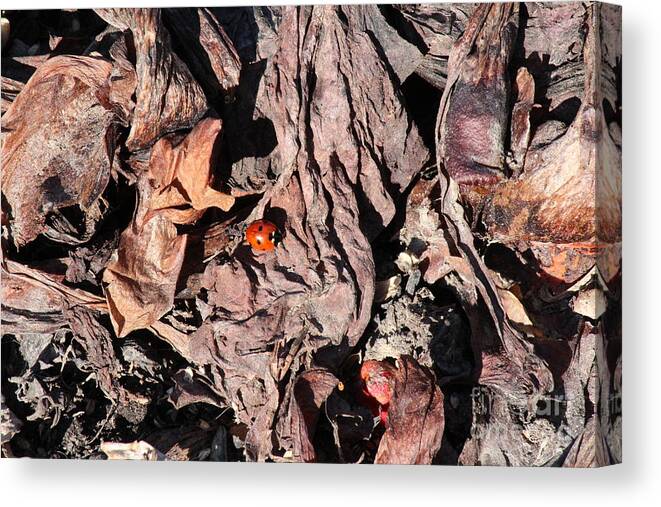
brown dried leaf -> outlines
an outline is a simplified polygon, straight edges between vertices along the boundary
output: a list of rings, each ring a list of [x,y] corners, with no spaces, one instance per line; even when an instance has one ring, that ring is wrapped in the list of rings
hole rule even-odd
[[[152,149],[147,173],[141,175],[138,188],[140,194],[138,208],[131,224],[121,236],[116,259],[110,262],[104,274],[105,289],[114,329],[119,336],[123,336],[136,329],[149,327],[164,315],[173,305],[176,286],[183,262],[187,241],[187,235],[178,235],[175,224],[187,224],[195,221],[212,205],[227,211],[234,203],[234,198],[211,188],[214,147],[222,124],[218,119],[208,118],[200,122],[176,147],[169,138],[160,139]]]
[[[204,88],[209,98],[215,100],[232,91],[238,86],[241,69],[241,63],[233,44],[216,18],[208,8],[174,8],[165,10],[165,15],[169,28],[178,41],[192,73]]]
[[[497,4],[482,4],[473,12],[465,31],[452,50],[449,62],[450,75],[441,102],[439,113],[439,148],[442,160],[449,175],[460,185],[462,193],[475,205],[480,203],[484,193],[505,176],[505,142],[507,131],[509,111],[509,66],[518,29],[518,5],[511,3]]]
[[[137,76],[135,68],[129,58],[127,44],[127,35],[120,35],[108,51],[113,62],[113,67],[107,85],[107,101],[117,116],[124,126],[129,126],[135,107],[134,95],[137,84]]]
[[[130,133],[125,145],[132,151],[136,151],[147,148],[163,135],[177,130],[191,127],[206,113],[208,106],[203,91],[186,66],[172,50],[169,31],[162,24],[162,9],[100,9],[96,11],[104,20],[122,30],[131,30],[135,47],[137,80],[136,101]]]
[[[613,250],[613,244],[618,250],[621,239],[621,179],[620,150],[611,137],[605,119],[601,81],[601,45],[599,31],[599,11],[597,5],[590,7],[590,22],[584,50],[585,74],[585,87],[581,105],[574,120],[562,137],[551,143],[528,151],[522,176],[504,183],[497,188],[485,211],[485,221],[493,238],[504,243],[533,245],[532,251],[540,262],[540,267],[550,275],[568,283],[575,282],[595,265],[596,257]],[[619,258],[608,255],[599,267],[606,271],[601,274],[608,282],[618,272]]]
[[[313,439],[320,413],[321,406],[336,387],[339,381],[333,374],[326,370],[320,369],[312,369],[304,372],[297,378],[293,386],[293,396],[291,401],[289,418],[291,427],[292,448],[294,459],[306,462],[314,462],[316,458],[316,452],[313,445]]]
[[[526,58],[536,57],[540,62],[547,54],[549,65],[558,66],[569,61],[575,60],[580,57],[582,45],[584,22],[586,14],[584,4],[577,2],[569,2],[562,5],[558,5],[542,2],[527,2],[526,6],[528,14],[528,18],[525,29],[525,41],[524,48]]]
[[[13,101],[23,88],[38,67],[47,60],[49,55],[22,56],[16,56],[12,57],[7,54],[3,54],[2,65],[2,79],[0,80],[1,96],[1,113],[4,115]],[[2,123],[2,134],[4,137],[5,131],[5,120],[3,116]]]
[[[80,305],[67,306],[64,311],[64,315],[67,321],[67,325],[73,332],[76,339],[86,351],[87,360],[93,368],[97,383],[106,396],[113,401],[118,401],[122,398],[126,398],[124,389],[118,382],[118,374],[120,370],[120,366],[114,353],[111,332],[99,321],[100,313]]]
[[[2,274],[3,278],[10,276],[21,284],[26,283],[41,289],[47,290],[54,294],[63,300],[73,303],[86,306],[90,308],[103,310],[105,307],[104,299],[100,297],[82,290],[69,287],[63,284],[64,274],[55,274],[47,273],[41,270],[6,259],[2,263]],[[29,300],[31,296],[29,290],[22,288],[19,293],[19,297]],[[56,299],[49,299],[49,302],[53,302],[54,308]]]
[[[148,327],[163,316],[173,306],[176,284],[184,257],[187,236],[178,236],[176,227],[166,216],[155,214],[141,223],[134,221],[122,234],[116,258],[109,263],[103,275],[103,280],[106,285],[105,291],[113,327],[118,336],[124,336],[134,330]]]
[[[171,140],[166,137],[159,140],[152,149],[149,164],[150,177],[155,188],[149,200],[150,213],[158,213],[169,218],[174,223],[181,224],[190,223],[198,219],[210,207],[217,207],[225,211],[229,210],[234,203],[235,198],[211,188],[213,172],[214,149],[222,127],[221,119],[206,118],[198,123],[186,138],[175,146]]]
[[[419,365],[411,356],[403,356],[397,360],[397,368],[394,375],[394,386],[393,395],[388,408],[388,426],[380,442],[375,462],[381,464],[431,464],[434,457],[440,448],[445,424],[442,393],[436,382],[435,376],[431,370]]]
[[[249,218],[266,217],[283,230],[283,242],[275,251],[257,255],[245,246],[237,248],[229,262],[211,262],[202,278],[210,317],[192,339],[191,349],[199,353],[199,362],[217,365],[222,371],[222,394],[236,407],[238,419],[251,427],[251,456],[266,456],[273,446],[270,436],[278,395],[275,383],[313,359],[319,364],[333,368],[338,366],[363,333],[369,320],[375,285],[374,262],[369,242],[393,219],[395,198],[408,186],[412,177],[430,156],[409,116],[387,65],[352,7],[323,6],[319,7],[286,8],[282,19],[279,49],[266,71],[265,84],[270,116],[277,131],[279,158],[284,170],[275,186],[268,190]]]
[[[79,242],[76,238],[66,234],[59,234],[47,225],[46,220],[49,214],[66,207],[77,206],[87,213],[105,188],[109,178],[113,151],[112,112],[99,103],[99,93],[111,71],[111,62],[96,58],[77,56],[58,56],[44,63],[39,67],[3,117],[4,135],[2,149],[2,191],[7,201],[6,211],[11,215],[10,224],[14,243],[19,247],[33,240],[41,233],[51,231],[51,238],[70,243]],[[92,221],[99,217],[89,216]]]
[[[448,81],[440,103],[437,121],[437,163],[440,187],[437,199],[430,194],[427,206],[433,206],[442,229],[431,237],[441,247],[442,255],[429,256],[429,265],[426,280],[432,283],[441,276],[457,294],[471,325],[471,340],[479,382],[505,392],[512,403],[525,406],[530,398],[553,389],[553,379],[547,367],[533,352],[522,336],[515,331],[504,316],[504,310],[489,272],[475,246],[475,239],[466,218],[464,209],[460,202],[460,190],[449,166],[453,164],[460,177],[475,169],[474,160],[467,153],[499,157],[503,149],[503,141],[500,135],[490,137],[489,142],[472,145],[477,151],[463,151],[461,144],[465,140],[457,136],[457,145],[445,141],[446,134],[456,127],[447,127],[446,122],[458,122],[456,135],[465,128],[467,134],[473,133],[478,136],[470,142],[482,139],[483,131],[472,128],[471,117],[462,114],[463,103],[458,103],[458,114],[455,118],[447,112],[453,107],[455,85],[466,90],[466,94],[477,93],[473,102],[487,104],[481,85],[471,84],[471,80],[483,77],[487,80],[486,90],[495,101],[493,109],[479,119],[485,127],[494,123],[496,132],[503,132],[507,124],[507,92],[500,80],[506,80],[504,63],[510,59],[510,47],[516,26],[513,16],[517,8],[509,4],[480,4],[472,14],[465,32],[455,45],[450,56]],[[490,186],[502,177],[487,168],[488,174],[471,174],[472,181],[490,181]],[[481,202],[482,192],[473,192],[470,200]],[[467,82],[463,83],[465,71]]]
[[[25,333],[53,333],[62,327],[64,319],[62,313],[62,298],[57,294],[40,285],[32,283],[24,278],[12,274],[3,270],[1,287],[2,315],[2,333],[20,334]]]
[[[575,441],[571,447],[562,465],[563,467],[580,468],[589,468],[607,466],[611,463],[606,442],[599,426],[597,417],[592,417],[587,423],[579,437]]]

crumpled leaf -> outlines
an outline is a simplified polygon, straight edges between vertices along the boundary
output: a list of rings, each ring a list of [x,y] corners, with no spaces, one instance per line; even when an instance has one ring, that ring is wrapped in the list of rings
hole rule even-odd
[[[568,61],[574,60],[580,57],[580,49],[582,45],[582,32],[586,13],[584,4],[575,4],[553,5],[542,2],[527,3],[528,18],[525,29],[525,56],[529,58],[535,56],[540,61],[548,54],[548,64],[558,66]]]
[[[585,75],[585,88],[580,107],[573,121],[562,137],[552,143],[529,151],[521,177],[504,183],[497,188],[485,211],[485,220],[492,238],[501,242],[530,245],[542,269],[550,276],[567,283],[574,282],[590,270],[600,257],[599,267],[605,280],[610,281],[619,269],[618,251],[621,238],[621,167],[615,162],[620,160],[621,152],[611,137],[605,118],[601,80],[602,65],[598,6],[590,6],[589,28],[584,49]]]
[[[375,281],[373,261],[369,242],[394,217],[394,198],[402,192],[429,155],[376,48],[351,9],[342,12],[349,24],[342,21],[340,6],[287,8],[282,19],[279,49],[266,72],[265,85],[278,138],[279,158],[285,170],[277,184],[265,193],[250,218],[265,216],[283,230],[283,241],[276,251],[257,256],[247,247],[239,247],[228,262],[210,261],[202,280],[210,316],[191,339],[191,350],[198,352],[197,362],[215,365],[222,371],[224,396],[236,407],[239,420],[252,427],[261,423],[264,432],[252,432],[267,450],[258,452],[266,457],[273,444],[268,436],[277,405],[276,383],[307,359],[332,368],[337,366],[362,334],[369,320]],[[301,87],[278,84],[301,81]],[[365,85],[374,82],[379,75],[379,87]]]
[[[439,111],[439,152],[447,172],[460,186],[462,194],[475,206],[479,204],[484,194],[505,176],[505,143],[508,121],[509,66],[518,29],[518,3],[482,4],[474,11],[464,32],[450,53],[449,68],[453,75],[445,90]]]
[[[131,36],[123,34],[118,35],[114,32],[114,40],[108,52],[113,64],[112,68],[105,91],[106,95],[102,96],[112,108],[116,115],[119,122],[124,126],[129,126],[132,118],[135,107],[135,100],[134,93],[136,89],[138,79],[135,68],[130,59],[128,44],[127,39]]]
[[[88,363],[93,367],[97,383],[106,396],[112,401],[122,401],[125,396],[124,390],[118,382],[119,364],[113,350],[112,338],[108,329],[99,322],[100,312],[78,305],[74,305],[65,309],[64,315],[67,319],[68,327],[73,331],[75,338],[82,346],[86,353]]]
[[[429,199],[431,223],[438,219],[444,226],[431,233],[431,238],[421,238],[424,251],[432,243],[440,246],[440,256],[431,248],[425,278],[430,284],[442,277],[451,289],[457,293],[471,326],[471,342],[480,383],[507,392],[510,402],[527,405],[529,397],[552,390],[553,378],[547,367],[533,352],[522,336],[503,317],[504,311],[487,268],[476,248],[473,233],[467,221],[464,207],[460,203],[460,187],[446,163],[449,156],[458,156],[457,167],[467,161],[470,167],[473,162],[460,158],[465,155],[458,151],[453,155],[447,152],[444,138],[451,127],[446,126],[446,121],[454,121],[448,113],[454,98],[455,85],[463,87],[471,93],[478,92],[474,102],[482,102],[479,84],[462,83],[464,70],[469,78],[477,79],[480,74],[470,72],[476,63],[486,70],[484,65],[493,59],[495,75],[505,71],[503,64],[511,57],[509,46],[516,23],[512,18],[516,8],[508,4],[480,4],[472,14],[465,32],[455,45],[450,56],[448,80],[439,107],[437,122],[437,163],[440,188],[436,191],[422,192],[422,199]],[[503,143],[499,135],[482,145],[474,144],[477,149],[485,149],[492,155],[501,153]],[[504,105],[497,100],[502,91],[500,84],[493,82],[498,115],[491,114],[482,119],[489,123],[497,121]],[[481,191],[476,191],[468,199],[477,205],[484,196]],[[479,185],[489,180],[487,186],[497,183],[489,176],[480,183],[480,176],[476,180]],[[502,30],[504,39],[500,40],[498,35]],[[477,45],[472,44],[476,39],[482,42]],[[470,129],[471,124],[469,120],[465,127]],[[491,52],[489,44],[495,44]],[[485,33],[481,39],[482,29]]]
[[[295,461],[312,462],[316,461],[316,453],[313,443],[313,439],[320,413],[321,406],[337,386],[339,381],[331,372],[321,369],[310,369],[301,374],[294,383],[289,415],[293,457]]]
[[[403,356],[397,360],[394,372],[394,386],[388,409],[388,425],[379,445],[374,463],[385,464],[431,464],[434,457],[440,448],[445,422],[443,406],[443,395],[431,370],[419,365],[411,356]]]
[[[595,416],[588,421],[579,437],[575,441],[571,447],[562,465],[563,467],[580,468],[587,468],[607,466],[611,463],[606,442]]]
[[[220,119],[206,118],[198,123],[192,131],[178,145],[174,146],[171,139],[164,137],[157,142],[152,149],[149,164],[151,183],[155,189],[149,201],[149,214],[158,213],[170,219],[173,223],[182,224],[194,222],[210,207],[217,207],[225,211],[229,210],[234,203],[235,198],[211,188],[213,172],[214,149],[222,128],[222,123]]]
[[[25,245],[42,233],[48,232],[51,238],[66,243],[76,243],[90,238],[90,230],[80,232],[70,225],[61,230],[47,225],[47,217],[66,207],[77,206],[84,212],[86,221],[93,223],[100,218],[100,212],[94,205],[108,183],[114,147],[113,112],[100,104],[99,94],[111,71],[111,62],[98,58],[75,56],[57,56],[40,65],[3,117],[2,174],[2,193],[8,204],[2,211],[9,214],[12,239],[17,246]]]
[[[188,368],[183,370],[178,371],[173,377],[175,385],[169,396],[170,402],[178,409],[194,403],[202,402],[221,407],[226,406],[226,401],[214,391],[214,387],[205,383],[199,376],[195,376],[192,369]]]
[[[104,273],[105,291],[115,332],[120,336],[124,336],[134,330],[148,327],[161,318],[173,305],[176,287],[184,258],[188,236],[178,234],[175,224],[186,224],[196,221],[211,205],[227,210],[234,204],[234,198],[211,188],[214,147],[222,125],[221,120],[208,118],[200,122],[176,147],[168,137],[160,139],[152,149],[147,173],[141,175],[138,186],[139,196],[138,208],[131,224],[122,234],[116,256],[108,265]]]
[[[163,135],[180,129],[192,127],[206,112],[208,108],[207,102],[201,87],[193,78],[188,68],[172,50],[170,35],[162,21],[162,9],[96,9],[97,14],[110,24],[122,30],[131,30],[135,47],[137,81],[135,107],[133,113],[130,132],[125,144],[132,152],[147,148]]]
[[[53,333],[66,325],[65,311],[66,303],[84,305],[91,309],[105,309],[105,304],[102,298],[80,290],[69,287],[63,284],[64,274],[48,273],[44,271],[9,260],[3,260],[2,265],[2,324],[3,332],[15,334],[34,333]]]
[[[134,330],[147,327],[159,319],[172,307],[176,284],[184,257],[187,237],[177,235],[176,226],[165,216],[156,213],[141,224],[134,222],[122,233],[116,258],[111,261],[104,272],[105,291],[113,327],[118,336],[124,336]]]

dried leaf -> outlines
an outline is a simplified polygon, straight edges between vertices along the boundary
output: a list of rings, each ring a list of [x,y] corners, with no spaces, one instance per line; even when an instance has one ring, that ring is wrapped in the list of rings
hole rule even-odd
[[[601,57],[598,15],[598,6],[591,6],[589,10],[591,20],[584,49],[585,75],[585,88],[580,107],[573,121],[562,137],[551,143],[528,152],[522,176],[504,183],[497,188],[485,211],[485,221],[493,238],[504,243],[525,243],[530,245],[543,270],[551,276],[568,283],[574,282],[593,267],[597,258],[601,257],[602,276],[609,282],[618,271],[619,260],[617,253],[621,239],[621,168],[619,162],[622,153],[609,134],[605,118],[601,80]]]
[[[241,69],[241,62],[232,42],[209,8],[175,8],[165,10],[165,17],[169,28],[179,43],[191,71],[198,81],[204,88],[209,98],[215,100],[232,91],[238,86]]]
[[[19,334],[24,333],[52,333],[61,328],[64,320],[61,309],[63,301],[61,297],[44,287],[33,283],[23,278],[14,275],[3,270],[2,277],[2,325],[3,333]]]
[[[175,223],[187,224],[196,221],[211,205],[227,210],[234,204],[234,198],[211,188],[214,147],[222,124],[220,120],[208,118],[200,122],[176,147],[169,138],[160,139],[152,149],[147,173],[141,175],[138,187],[140,197],[137,211],[130,226],[121,236],[116,258],[109,263],[104,274],[105,290],[114,328],[118,336],[123,336],[136,329],[149,327],[162,317],[172,307],[187,243],[187,235],[178,235]]]
[[[419,365],[410,356],[404,356],[398,359],[394,377],[394,388],[388,411],[388,426],[381,440],[374,463],[387,464],[431,464],[434,457],[440,448],[444,427],[443,395],[438,386],[434,375],[430,370]]]
[[[607,445],[598,425],[597,419],[593,417],[587,423],[582,433],[575,441],[571,447],[563,463],[562,467],[583,468],[601,467],[608,465],[611,461],[609,457]]]
[[[486,182],[487,188],[502,179],[485,165],[476,174],[468,174],[476,169],[472,158],[458,148],[464,141],[461,136],[456,138],[458,144],[447,143],[445,139],[449,131],[456,130],[455,135],[465,127],[467,135],[472,131],[478,136],[468,143],[481,139],[482,131],[472,130],[470,116],[462,115],[462,102],[458,103],[458,114],[456,118],[449,114],[454,98],[455,87],[464,88],[467,94],[478,93],[473,102],[485,104],[485,96],[491,96],[495,104],[484,107],[491,110],[479,120],[494,126],[495,136],[490,133],[488,140],[471,146],[478,151],[470,152],[498,159],[503,149],[501,134],[507,123],[506,98],[505,75],[517,24],[515,17],[517,7],[510,4],[481,4],[472,14],[465,32],[455,45],[450,56],[448,80],[439,107],[437,122],[437,165],[439,172],[439,197],[433,201],[435,210],[445,227],[442,234],[435,235],[438,244],[443,245],[441,256],[430,257],[429,269],[435,276],[428,281],[435,281],[437,277],[446,277],[450,287],[456,291],[470,322],[472,346],[476,364],[480,365],[480,383],[508,393],[508,398],[514,403],[525,405],[530,397],[552,390],[553,379],[546,365],[532,353],[529,346],[503,317],[504,311],[486,267],[475,246],[475,238],[466,220],[465,211],[459,202],[460,190],[456,176],[463,174],[472,177],[463,181],[470,186],[473,179],[477,186],[470,191],[469,201],[479,205],[484,196],[478,187]],[[481,95],[481,87],[475,81],[482,76],[487,80],[486,95]],[[453,176],[451,167],[454,163],[459,172]],[[445,125],[456,121],[460,122],[455,127]],[[463,83],[465,72],[467,81]]]
[[[274,252],[256,256],[246,247],[238,248],[229,262],[210,262],[202,281],[211,314],[191,340],[191,349],[200,352],[199,361],[221,367],[223,395],[237,407],[237,418],[251,427],[251,456],[267,455],[272,447],[270,426],[278,404],[273,378],[280,380],[299,368],[305,358],[314,355],[319,364],[335,368],[362,334],[369,320],[375,281],[373,261],[369,241],[394,217],[394,198],[405,189],[414,173],[422,167],[429,154],[407,113],[387,67],[351,9],[331,6],[308,8],[286,8],[282,19],[280,46],[265,76],[266,94],[270,101],[269,115],[277,129],[279,157],[284,170],[277,185],[266,192],[250,217],[271,219],[283,232],[283,242]],[[380,87],[365,86],[379,76]],[[301,81],[301,87],[281,85]],[[358,54],[363,64],[353,67]]]
[[[137,82],[135,107],[129,136],[125,143],[132,152],[147,148],[163,135],[178,130],[191,127],[206,113],[208,106],[203,91],[186,66],[172,50],[169,32],[162,24],[162,9],[97,9],[97,13],[112,25],[123,30],[129,29],[133,35],[133,40],[135,47]]]
[[[166,137],[158,141],[152,149],[149,164],[150,178],[155,189],[149,200],[149,215],[155,212],[168,218],[174,223],[182,224],[194,222],[210,207],[217,207],[225,211],[229,210],[234,203],[234,198],[211,188],[213,171],[214,149],[223,123],[218,119],[207,118],[199,122],[193,130],[175,147],[172,141]]]
[[[139,224],[134,222],[122,233],[116,259],[111,260],[104,273],[103,278],[108,305],[114,330],[118,336],[124,336],[134,330],[148,327],[163,316],[173,306],[176,284],[184,258],[187,236],[179,236],[173,223],[165,216],[157,214]]]
[[[504,178],[505,172],[505,143],[508,121],[509,66],[518,28],[518,5],[511,3],[481,5],[474,11],[464,32],[453,48],[450,56],[449,69],[453,74],[445,90],[439,111],[440,123],[439,148],[443,163],[449,175],[460,185],[462,193],[474,205],[480,204],[484,192]]]
[[[60,56],[47,61],[39,67],[3,117],[5,134],[2,146],[2,191],[7,201],[5,212],[9,213],[13,241],[18,246],[26,245],[41,233],[51,231],[50,237],[68,243],[78,242],[76,238],[53,229],[47,225],[47,217],[58,210],[76,205],[85,213],[89,212],[105,188],[109,178],[113,149],[112,112],[101,105],[98,96],[111,71],[111,65],[108,61],[96,58],[73,56]],[[88,220],[94,221],[100,217],[91,215]]]
[[[296,460],[300,459],[304,462],[315,462],[316,454],[313,444],[314,434],[320,414],[321,406],[338,384],[338,379],[330,372],[320,369],[313,369],[306,371],[298,377],[294,384],[292,401],[290,410],[291,432],[293,443],[293,455]]]

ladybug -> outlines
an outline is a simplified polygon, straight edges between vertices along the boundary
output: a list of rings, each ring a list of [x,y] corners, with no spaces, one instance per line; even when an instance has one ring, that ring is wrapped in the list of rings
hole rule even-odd
[[[260,251],[271,251],[282,241],[282,236],[276,225],[266,220],[261,219],[253,222],[248,226],[245,232],[246,241],[249,243],[253,250]]]

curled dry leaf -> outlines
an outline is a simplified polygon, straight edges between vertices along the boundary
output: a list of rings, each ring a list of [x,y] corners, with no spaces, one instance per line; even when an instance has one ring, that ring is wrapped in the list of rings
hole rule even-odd
[[[2,119],[4,134],[2,149],[2,192],[7,201],[7,207],[3,206],[3,213],[9,213],[12,238],[16,246],[22,246],[33,240],[41,233],[50,232],[49,236],[67,243],[78,243],[80,238],[49,228],[46,218],[61,209],[77,205],[84,213],[93,212],[89,219],[94,222],[94,205],[108,183],[112,159],[114,136],[111,125],[114,114],[99,103],[99,94],[111,71],[111,62],[97,58],[74,56],[58,56],[42,64],[30,79]],[[90,238],[86,231],[82,240]]]
[[[234,197],[212,189],[215,146],[218,141],[222,126],[221,119],[206,118],[198,123],[192,131],[176,147],[171,139],[164,137],[157,142],[152,149],[149,164],[151,184],[154,188],[149,201],[149,215],[157,213],[167,217],[174,223],[185,224],[194,222],[210,207],[217,207],[225,211],[229,210],[234,203]]]
[[[105,290],[114,329],[119,336],[123,336],[136,329],[149,327],[171,309],[174,301],[175,291],[186,249],[187,236],[178,234],[175,224],[187,224],[196,221],[209,207],[215,206],[227,211],[234,204],[234,198],[211,188],[214,149],[222,124],[220,120],[208,118],[197,124],[188,136],[175,147],[169,138],[160,139],[152,149],[147,174],[141,175],[138,187],[140,195],[138,208],[131,224],[122,234],[116,256],[108,265],[104,274]]]
[[[306,462],[312,462],[316,460],[316,453],[313,443],[314,436],[322,405],[338,384],[338,379],[330,372],[320,369],[312,369],[306,371],[299,376],[294,384],[289,416],[291,427],[292,451],[294,459]]]
[[[505,142],[509,111],[508,99],[509,89],[509,68],[518,27],[518,3],[482,4],[474,11],[464,32],[453,48],[450,56],[449,67],[454,79],[449,81],[444,94],[445,104],[441,104],[440,142],[439,147],[444,165],[449,174],[460,186],[463,194],[475,205],[480,203],[485,193],[505,176]]]
[[[129,126],[135,107],[135,99],[134,94],[137,84],[137,76],[135,68],[130,59],[127,39],[128,35],[117,36],[108,52],[113,65],[108,81],[107,89],[107,101],[113,109],[117,117],[119,123],[126,127]]]
[[[616,274],[619,268],[618,252],[621,239],[621,187],[620,150],[609,133],[605,118],[601,76],[602,64],[598,6],[590,6],[588,32],[584,46],[585,78],[584,91],[580,107],[573,121],[564,134],[554,142],[528,151],[522,176],[504,183],[496,189],[485,210],[485,220],[492,238],[508,244],[523,244],[531,249],[542,269],[550,276],[565,283],[573,283],[591,269],[599,259],[599,268],[604,279],[609,282]]]
[[[192,127],[208,110],[207,102],[201,87],[192,76],[189,69],[171,49],[170,34],[163,24],[161,9],[97,9],[97,13],[110,24],[122,30],[131,30],[136,57],[137,86],[135,92],[136,96],[130,132],[126,144],[131,151],[138,151],[149,147],[162,135],[178,130]]]
[[[434,457],[440,448],[445,424],[442,393],[436,382],[435,376],[431,370],[420,365],[408,355],[397,359],[397,367],[394,372],[394,386],[388,410],[388,426],[381,439],[374,463],[387,464],[431,464]]]
[[[211,315],[192,338],[191,349],[200,352],[199,362],[218,365],[223,371],[223,395],[235,406],[239,420],[255,428],[255,414],[269,418],[264,430],[251,432],[263,447],[260,455],[267,455],[272,446],[268,429],[278,404],[273,379],[280,380],[306,360],[336,368],[361,336],[368,322],[374,294],[375,276],[370,242],[394,217],[394,201],[430,156],[407,113],[392,76],[374,44],[361,28],[363,20],[355,10],[336,6],[307,8],[286,8],[282,20],[278,50],[266,72],[264,85],[271,105],[269,113],[276,128],[280,161],[286,170],[277,184],[265,193],[250,218],[266,217],[283,231],[283,243],[271,254],[254,255],[247,247],[237,249],[230,262],[210,262],[202,279]],[[368,86],[378,75],[379,87]],[[300,82],[300,87],[281,84]]]
[[[122,233],[116,257],[111,260],[104,273],[103,280],[106,285],[105,291],[113,327],[118,336],[124,336],[134,330],[148,327],[163,316],[173,306],[176,284],[184,257],[187,237],[178,235],[175,225],[165,216],[156,214],[142,222],[134,222]]]
[[[113,353],[112,337],[110,331],[100,321],[101,312],[79,305],[70,305],[66,304],[63,316],[67,319],[67,325],[72,331],[76,337],[76,341],[83,347],[86,352],[87,360],[94,370],[94,375],[99,386],[109,399],[115,402],[124,401],[126,394],[118,381],[119,362]]]
[[[69,319],[71,306],[92,310],[105,310],[105,303],[102,298],[78,289],[72,288],[63,284],[64,275],[50,273],[6,259],[2,264],[2,328],[4,333],[20,334],[53,333],[65,327],[72,327]],[[105,336],[102,332],[98,337],[92,338],[105,342]],[[100,356],[100,362],[107,364],[108,359]],[[103,348],[94,343],[94,347]]]

